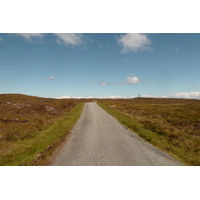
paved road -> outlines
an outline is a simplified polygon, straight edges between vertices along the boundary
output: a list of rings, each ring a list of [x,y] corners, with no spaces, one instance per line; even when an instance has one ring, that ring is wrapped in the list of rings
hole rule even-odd
[[[86,103],[82,114],[80,118],[66,142],[55,158],[51,165],[56,166],[161,166],[179,165],[181,164],[171,158],[166,154],[158,150],[138,136],[134,133],[123,126],[116,120],[110,115],[101,108],[94,102]]]

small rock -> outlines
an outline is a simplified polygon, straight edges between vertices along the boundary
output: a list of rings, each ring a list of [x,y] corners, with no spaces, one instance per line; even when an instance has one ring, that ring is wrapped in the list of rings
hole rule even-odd
[[[55,110],[53,107],[49,106],[45,106],[47,112],[50,112]]]
[[[17,122],[21,121],[17,118],[13,118],[15,119],[13,121]]]
[[[117,106],[115,105],[110,105],[109,108],[115,108]]]

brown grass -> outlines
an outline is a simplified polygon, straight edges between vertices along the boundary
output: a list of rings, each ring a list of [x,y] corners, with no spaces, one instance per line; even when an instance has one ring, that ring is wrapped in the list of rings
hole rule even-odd
[[[52,99],[42,98],[23,95],[15,94],[6,94],[4,95],[0,95],[0,153],[0,157],[7,154],[19,143],[23,144],[23,141],[31,140],[31,139],[35,138],[62,118],[64,114],[67,115],[75,106],[81,102],[84,102],[84,100],[80,100]]]
[[[151,140],[151,136],[154,137],[155,144],[165,150],[171,152],[175,154],[183,161],[187,164],[192,165],[200,165],[200,100],[170,99],[165,99],[135,98],[137,99],[121,100],[100,100],[107,108],[107,109],[115,111],[122,114],[129,119],[130,128],[133,123],[137,122],[138,125],[133,128],[136,133],[139,129],[138,126],[146,130],[152,131],[150,132],[145,136],[148,141]],[[163,142],[164,139],[165,145]]]
[[[1,143],[9,142],[13,142],[19,140],[23,140],[27,138],[33,138],[36,132],[40,131],[45,127],[57,120],[62,115],[63,111],[69,110],[75,106],[75,101],[63,100],[46,99],[40,98],[30,98],[29,96],[22,98],[23,96],[19,95],[19,99],[17,99],[15,95],[13,99],[10,95],[5,102],[5,96],[0,97],[0,131]],[[2,148],[3,144],[1,144]]]

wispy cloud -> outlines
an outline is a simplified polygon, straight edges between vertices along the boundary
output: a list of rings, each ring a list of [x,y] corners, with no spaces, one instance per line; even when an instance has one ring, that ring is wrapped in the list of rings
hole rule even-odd
[[[102,85],[108,85],[108,83],[104,82],[98,82]]]
[[[93,83],[97,83],[103,86],[108,85],[115,85],[115,83],[110,83],[102,81],[90,81]]]
[[[121,84],[119,85],[132,84],[136,84],[144,82],[148,82],[148,80],[144,79],[139,79],[138,77],[134,76],[130,76],[126,78],[126,81],[118,83],[107,82],[101,81],[90,81],[93,83],[97,83],[103,86],[108,85],[114,85]]]
[[[102,85],[115,85],[115,83],[111,83],[100,81],[102,82],[98,82]]]
[[[176,51],[179,51],[178,47],[174,47],[175,52]]]
[[[79,33],[54,33],[52,34],[56,36],[56,42],[61,45],[67,46],[70,45],[76,46],[80,45],[84,43],[83,38],[83,34]],[[41,42],[41,40],[44,36],[46,34],[42,33],[15,33],[10,35],[14,35],[22,37],[27,41],[30,42]],[[87,50],[86,46],[85,48],[84,46],[84,50]]]
[[[86,51],[88,51],[88,49],[85,45],[82,49]]]
[[[149,45],[151,45],[151,41],[147,36],[147,34],[133,33],[122,34],[119,38],[117,38],[118,45],[122,46],[122,53],[135,52],[147,50],[149,50],[151,49]]]
[[[0,42],[4,41],[3,40],[3,39],[0,35]]]
[[[130,60],[126,58],[123,58],[122,61],[127,62]]]
[[[41,39],[45,36],[44,35],[43,33],[14,33],[16,34],[12,34],[15,35],[20,36],[27,40],[28,42],[32,42],[36,40],[34,39]]]
[[[71,45],[77,46],[82,44],[83,42],[84,44],[83,38],[83,34],[77,33],[55,33],[53,34],[57,37],[56,41],[58,44],[66,46]]]
[[[48,79],[50,80],[55,78],[55,76],[49,76]]]

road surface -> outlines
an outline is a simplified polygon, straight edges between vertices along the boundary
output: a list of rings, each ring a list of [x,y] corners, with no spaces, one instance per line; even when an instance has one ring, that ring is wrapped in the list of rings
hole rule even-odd
[[[136,134],[126,128],[110,115],[101,108],[94,102],[89,102],[91,103],[86,103],[82,114],[79,120],[75,126],[72,132],[67,139],[66,142],[56,155],[51,165],[56,166],[169,166],[182,165],[177,161],[173,160],[170,156],[154,147],[150,144],[146,142]]]

